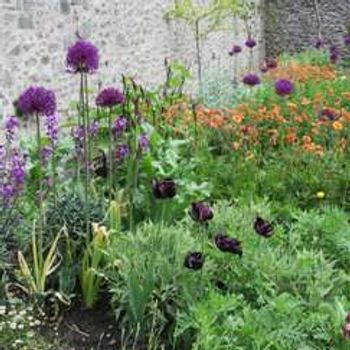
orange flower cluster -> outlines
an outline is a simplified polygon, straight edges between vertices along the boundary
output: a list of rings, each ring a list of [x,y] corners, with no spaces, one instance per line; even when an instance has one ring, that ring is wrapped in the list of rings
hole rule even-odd
[[[319,81],[322,80],[332,80],[336,79],[337,75],[337,71],[333,66],[329,65],[316,65],[306,64],[300,63],[296,61],[293,61],[285,65],[282,65],[277,68],[273,70],[269,71],[268,76],[274,79],[287,79],[291,80],[295,82],[305,82],[309,80]]]

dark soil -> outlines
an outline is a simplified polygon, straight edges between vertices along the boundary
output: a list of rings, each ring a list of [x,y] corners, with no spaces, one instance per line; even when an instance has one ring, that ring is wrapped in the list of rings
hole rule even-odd
[[[58,337],[66,346],[59,349],[60,350],[114,350],[119,348],[118,344],[120,337],[117,332],[115,319],[113,317],[110,313],[109,305],[107,301],[104,305],[98,305],[97,309],[87,310],[80,306],[76,306],[66,312],[58,326]]]

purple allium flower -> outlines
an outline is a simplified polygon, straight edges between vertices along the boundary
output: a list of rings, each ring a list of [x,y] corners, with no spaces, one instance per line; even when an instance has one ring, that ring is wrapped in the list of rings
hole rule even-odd
[[[257,217],[254,223],[254,228],[257,234],[258,234],[266,238],[268,238],[272,236],[273,232],[273,228],[272,224],[265,220],[260,217]]]
[[[96,71],[99,66],[99,53],[97,48],[90,42],[86,40],[79,40],[68,48],[68,51],[66,59],[66,65],[69,72],[74,73],[92,73]]]
[[[252,38],[248,38],[245,43],[245,46],[251,49],[255,47],[257,44],[256,40],[255,40]]]
[[[19,108],[23,114],[27,115],[31,115],[36,114],[49,116],[54,114],[56,110],[56,98],[54,92],[46,89],[42,87],[34,86],[30,87],[21,94],[19,98],[18,103]]]
[[[122,161],[127,157],[128,157],[130,153],[130,149],[129,145],[125,144],[118,144],[116,148],[116,159],[121,162]]]
[[[141,151],[145,152],[149,149],[150,143],[148,136],[145,134],[141,134],[139,138],[139,147],[141,150]]]
[[[47,164],[51,157],[52,157],[53,151],[51,146],[44,146],[41,150],[41,154],[42,162],[43,164]]]
[[[266,66],[269,70],[274,69],[276,69],[278,67],[278,63],[276,59],[271,59],[267,61]]]
[[[6,134],[6,138],[9,143],[11,143],[14,139],[15,134],[18,127],[19,127],[19,123],[18,119],[14,116],[9,116],[11,117],[8,117],[5,123]]]
[[[314,44],[314,47],[317,49],[321,49],[324,45],[324,43],[322,39],[321,38],[317,38],[317,39]]]
[[[186,255],[185,259],[184,266],[189,269],[195,270],[199,270],[203,267],[204,261],[205,260],[204,255],[200,252],[190,252]]]
[[[120,137],[123,132],[126,131],[129,125],[129,122],[127,118],[123,116],[119,116],[121,117],[118,117],[115,123],[114,127],[114,131],[115,137]]]
[[[169,178],[165,178],[167,179],[159,180],[154,180],[152,185],[153,189],[153,194],[155,198],[160,199],[169,199],[175,197],[176,193],[176,186],[175,182],[171,179]]]
[[[58,115],[56,114],[52,114],[54,115],[47,116],[46,123],[46,134],[50,141],[52,146],[54,147],[57,145],[58,139],[59,130],[58,119]]]
[[[102,107],[112,107],[123,103],[124,101],[124,96],[122,92],[119,89],[111,87],[110,87],[103,89],[98,95],[96,99],[96,105]]]
[[[350,45],[350,34],[347,34],[344,39],[344,43],[347,47],[348,46]]]
[[[202,223],[206,223],[210,220],[214,218],[214,214],[213,210],[206,202],[202,201],[201,202],[193,203],[191,209],[189,213],[193,220]]]
[[[223,234],[217,234],[214,238],[215,243],[218,249],[222,251],[223,252],[228,252],[230,253],[239,255],[241,257],[243,253],[241,243],[240,241],[236,239]]]
[[[281,80],[277,80],[275,84],[275,90],[278,95],[282,96],[286,96],[292,94],[294,91],[294,84],[290,80],[284,79],[279,79]]]
[[[89,128],[89,133],[91,137],[96,138],[98,134],[100,127],[100,126],[97,120],[94,120],[91,124]]]
[[[234,45],[230,51],[229,50],[229,55],[232,56],[236,55],[242,52],[242,47],[238,45]]]
[[[261,82],[260,78],[255,74],[250,73],[246,75],[245,75],[243,79],[243,83],[247,85],[252,87],[260,84]]]

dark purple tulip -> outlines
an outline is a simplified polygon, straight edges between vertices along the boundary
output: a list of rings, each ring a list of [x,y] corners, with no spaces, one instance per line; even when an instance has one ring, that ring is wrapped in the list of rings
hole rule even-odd
[[[245,75],[243,79],[243,83],[247,85],[252,87],[260,84],[261,82],[259,77],[255,74],[250,73],[246,75]]]
[[[273,228],[272,224],[265,220],[260,217],[257,217],[255,222],[254,224],[254,228],[257,234],[258,234],[266,238],[268,238],[272,236],[273,232]]]
[[[205,260],[204,255],[200,252],[189,252],[185,258],[184,266],[189,269],[195,270],[199,270],[203,267],[204,261]]]
[[[190,213],[189,213],[193,220],[201,223],[205,223],[210,220],[213,219],[214,215],[213,209],[205,202],[201,201],[202,202],[192,203],[192,207]]]
[[[241,243],[240,241],[236,239],[223,234],[217,234],[214,238],[215,243],[218,249],[222,251],[223,252],[228,252],[230,253],[239,255],[241,257],[243,253]]]
[[[281,79],[275,82],[275,90],[278,95],[283,96],[287,96],[293,93],[294,91],[294,83],[289,80],[285,79]]]
[[[152,185],[153,189],[153,194],[155,198],[160,199],[169,199],[175,197],[176,193],[176,186],[175,182],[171,179],[169,178],[165,178],[167,179],[159,180],[154,180]]]
[[[238,45],[234,45],[230,51],[229,50],[229,55],[232,56],[236,55],[242,52],[242,47]]]
[[[255,40],[252,38],[248,38],[245,43],[245,46],[251,49],[255,47],[257,44],[256,40]]]

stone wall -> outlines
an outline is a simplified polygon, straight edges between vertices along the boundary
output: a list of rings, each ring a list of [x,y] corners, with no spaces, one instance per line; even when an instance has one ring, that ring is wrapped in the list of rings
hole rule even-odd
[[[81,36],[94,42],[100,48],[101,68],[97,74],[91,78],[95,87],[100,82],[107,85],[119,82],[121,73],[134,76],[140,81],[148,85],[155,85],[161,83],[165,77],[163,66],[164,58],[180,58],[196,73],[195,44],[193,34],[186,25],[164,20],[164,15],[174,0],[0,0],[0,116],[11,112],[11,103],[25,87],[31,84],[39,84],[55,90],[61,107],[73,98],[77,97],[77,77],[65,73],[65,52],[68,46],[76,40],[77,29]],[[241,22],[232,20],[230,29],[212,34],[203,44],[202,49],[204,65],[229,69],[232,61],[228,55],[229,48],[235,42],[243,42],[247,35]],[[260,17],[254,19],[254,31],[260,40],[262,32]],[[255,62],[263,55],[262,51],[256,50]],[[249,59],[243,55],[240,61],[243,65]]]
[[[285,51],[292,52],[297,52],[307,48],[314,44],[318,35],[316,14],[314,4],[314,0],[265,0],[264,12],[264,33],[266,44],[266,54],[269,56],[275,56]],[[350,25],[350,0],[318,0],[321,20],[321,30],[323,38],[328,44],[332,43],[342,48],[344,34]]]

